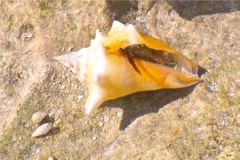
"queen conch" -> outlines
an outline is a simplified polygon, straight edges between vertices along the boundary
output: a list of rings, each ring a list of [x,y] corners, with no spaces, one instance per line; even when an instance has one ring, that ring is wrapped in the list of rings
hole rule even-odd
[[[95,39],[91,41],[90,47],[80,49],[79,51],[57,57],[54,58],[63,63],[70,68],[87,87],[89,92],[85,106],[87,114],[90,114],[93,110],[97,108],[104,102],[108,100],[117,98],[134,93],[143,91],[156,90],[164,88],[180,88],[189,86],[197,83],[201,81],[197,74],[198,70],[198,66],[190,60],[164,43],[146,34],[137,31],[133,25],[125,25],[117,21],[114,21],[112,27],[107,36],[102,36],[101,34],[97,29]]]

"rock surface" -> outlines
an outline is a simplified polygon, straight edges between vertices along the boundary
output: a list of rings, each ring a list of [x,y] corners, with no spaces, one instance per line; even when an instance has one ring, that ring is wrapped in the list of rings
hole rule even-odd
[[[137,2],[133,1],[113,2],[49,0],[35,1],[23,1],[5,0],[0,2],[0,124],[0,159],[46,159],[51,156],[57,159],[193,159],[240,159],[240,71],[240,2],[235,1],[213,2],[145,1]],[[192,87],[174,90],[162,90],[135,94],[107,102],[94,115],[86,116],[83,106],[86,95],[86,89],[66,67],[54,61],[52,57],[88,46],[97,28],[104,34],[108,32],[114,19],[126,23],[134,24],[137,29],[162,40],[207,70],[201,77],[205,82]],[[31,121],[32,114],[41,110],[55,117],[59,130],[50,136],[36,139],[30,137],[35,128]]]

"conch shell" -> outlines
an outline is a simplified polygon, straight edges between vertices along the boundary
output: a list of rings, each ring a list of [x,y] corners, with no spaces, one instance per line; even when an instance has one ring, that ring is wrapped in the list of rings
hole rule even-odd
[[[190,60],[178,52],[174,50],[162,42],[146,34],[137,31],[134,26],[130,24],[126,26],[118,21],[114,21],[111,29],[105,38],[97,29],[95,39],[90,41],[92,42],[88,48],[83,48],[76,52],[60,56],[54,58],[71,68],[71,70],[77,74],[80,80],[86,84],[89,92],[85,106],[87,114],[90,114],[93,110],[97,108],[104,102],[108,100],[117,98],[134,93],[143,91],[156,90],[164,88],[180,88],[189,86],[198,83],[200,80],[197,74],[198,70],[198,66]]]

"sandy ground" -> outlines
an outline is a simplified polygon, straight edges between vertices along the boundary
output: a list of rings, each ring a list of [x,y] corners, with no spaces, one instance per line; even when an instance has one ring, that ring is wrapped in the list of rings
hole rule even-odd
[[[50,0],[32,1],[0,0],[0,119],[0,159],[46,159],[50,157],[57,159],[240,159],[240,60],[240,2],[235,1],[213,2],[196,1],[192,2],[176,1],[162,2],[150,1],[122,1],[113,2]],[[196,63],[208,71],[201,76],[203,83],[188,88],[138,93],[104,103],[92,116],[86,116],[84,106],[87,92],[85,87],[70,70],[61,64],[53,60],[54,56],[61,55],[88,46],[97,28],[105,35],[111,27],[113,20],[118,20],[127,24],[134,24],[137,29],[162,40],[173,48],[181,52]],[[54,128],[50,134],[37,138],[31,138],[31,134],[39,127],[31,122],[32,113],[42,110],[49,115],[49,119],[54,123]]]

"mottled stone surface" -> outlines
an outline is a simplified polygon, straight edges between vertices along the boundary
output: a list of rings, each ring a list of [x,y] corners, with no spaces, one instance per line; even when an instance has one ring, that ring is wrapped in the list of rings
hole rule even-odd
[[[240,2],[235,1],[227,2],[207,2],[197,1],[193,2],[175,1],[145,1],[137,2],[133,1],[113,2],[51,0],[33,1],[0,0],[0,113],[0,159],[46,159],[51,156],[57,159],[240,159],[240,48]],[[75,75],[62,65],[54,61],[52,57],[88,46],[97,28],[105,35],[110,28],[113,20],[118,20],[124,23],[134,24],[137,29],[162,40],[207,70],[201,77],[205,82],[192,87],[174,90],[162,90],[135,94],[107,102],[91,116],[86,116],[83,105],[87,94],[86,89],[77,79]],[[49,114],[53,119],[55,130],[49,136],[38,138],[29,138],[36,127],[31,121],[31,115],[38,111],[43,111]]]

